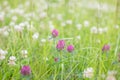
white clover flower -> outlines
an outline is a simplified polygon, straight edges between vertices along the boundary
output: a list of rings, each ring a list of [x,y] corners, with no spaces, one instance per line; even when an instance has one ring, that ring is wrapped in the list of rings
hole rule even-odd
[[[114,27],[115,29],[119,29],[119,25],[115,25]]]
[[[93,26],[91,29],[91,33],[97,34],[98,32],[98,31],[97,27]]]
[[[8,1],[4,1],[3,4],[4,6],[8,6]]]
[[[104,31],[103,28],[98,28],[99,35],[100,33],[101,35]]]
[[[46,42],[46,39],[41,39],[41,42],[44,43]]]
[[[57,18],[60,22],[63,18],[61,14],[57,14]]]
[[[0,21],[4,21],[4,19],[5,13],[3,12],[1,13],[0,14]]]
[[[21,22],[19,25],[19,26],[24,28],[26,25],[24,22]]]
[[[89,27],[89,21],[85,20],[84,22],[84,26],[87,27]]]
[[[82,26],[81,24],[76,24],[77,29],[80,30]]]
[[[106,75],[103,73],[102,75],[101,73],[101,78],[105,79]]]
[[[30,6],[30,2],[28,1],[26,1],[25,4],[25,6],[28,6],[26,7]]]
[[[39,38],[39,33],[37,32],[33,34],[32,38],[35,40]]]
[[[8,52],[1,49],[0,50],[0,60],[6,59],[5,58],[5,56],[7,53]]]
[[[9,34],[9,32],[8,31],[4,31],[3,34],[6,38]]]
[[[21,53],[23,58],[27,58],[27,54],[28,54],[27,50],[22,50]]]
[[[108,71],[108,75],[106,79],[107,80],[116,80],[115,74],[116,76],[117,72],[115,71]]]
[[[107,76],[106,80],[116,80],[115,76],[111,75],[112,76]]]
[[[7,64],[14,66],[12,65],[16,65],[15,60],[16,62],[16,57],[14,56],[10,56],[8,61],[10,62]]]
[[[61,24],[62,27],[65,27],[66,25],[65,21],[64,23],[63,21]]]
[[[81,38],[81,36],[79,34],[76,38],[80,40]]]
[[[18,16],[13,16],[12,19],[12,21],[16,22],[18,18],[16,17]]]
[[[108,75],[116,75],[117,73],[117,71],[108,71]]]
[[[108,30],[108,28],[106,26],[104,29],[103,27],[103,32],[105,32],[105,34]]]
[[[66,20],[66,24],[72,25],[70,24],[72,24],[72,20]]]
[[[11,26],[15,26],[15,22],[12,21],[12,23],[11,21],[9,25]]]
[[[83,77],[86,78],[92,78],[93,76],[93,71],[94,73],[93,68],[90,67],[90,68],[85,69],[83,73]]]
[[[15,25],[14,28],[16,31],[21,32],[22,32],[24,28],[18,25]]]
[[[8,29],[7,26],[3,26],[5,27],[0,28],[0,34],[6,37],[9,35]]]
[[[45,12],[41,12],[43,13],[40,13],[39,17],[40,15],[40,18],[44,18],[47,17],[47,13]]]
[[[52,22],[50,20],[49,22],[49,26],[50,30],[53,30],[54,28],[54,26]]]

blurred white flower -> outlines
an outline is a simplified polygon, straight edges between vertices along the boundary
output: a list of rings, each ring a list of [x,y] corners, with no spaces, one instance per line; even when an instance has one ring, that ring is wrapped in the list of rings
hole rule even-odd
[[[93,26],[91,29],[91,33],[97,34],[98,32],[98,31],[97,27]]]
[[[61,14],[57,14],[57,18],[60,22],[63,18]]]
[[[115,25],[114,27],[115,29],[119,29],[119,25]]]
[[[30,6],[30,1],[26,1],[25,4],[25,6],[28,6],[26,7]]]
[[[90,25],[89,21],[85,20],[84,22],[84,26],[87,27],[89,27],[89,23]]]
[[[83,73],[83,77],[86,78],[92,78],[93,76],[93,71],[94,73],[93,68],[90,67],[90,68],[85,69]]]
[[[101,78],[105,79],[106,75],[103,73],[101,76]]]
[[[7,26],[3,26],[5,27],[0,28],[0,34],[6,37],[9,35],[8,29]]]
[[[3,4],[4,6],[8,6],[8,1],[4,1]]]
[[[99,34],[102,34],[104,32],[103,28],[99,27],[98,30]]]
[[[16,57],[14,56],[10,56],[8,61],[10,62],[7,64],[12,65],[16,65],[15,60],[16,62]]]
[[[49,22],[49,26],[50,30],[53,30],[54,28],[54,26],[52,22],[50,20]]]
[[[72,20],[66,20],[66,24],[72,25],[70,24],[72,24]]]
[[[81,38],[79,34],[76,38],[80,40]]]
[[[76,24],[77,29],[80,30],[82,26],[81,24]]]
[[[103,33],[104,31],[106,33],[108,30],[107,26],[106,28],[105,26],[103,29]]]
[[[0,50],[0,60],[6,59],[5,58],[5,56],[7,53],[8,52],[1,49]]]
[[[112,76],[107,76],[106,80],[116,80],[115,76],[111,75]]]
[[[15,25],[14,28],[16,31],[21,32],[22,32],[24,28],[18,25]]]
[[[23,28],[27,25],[23,22],[22,22],[18,25]]]
[[[12,16],[12,21],[16,22],[17,20],[17,16]]]
[[[4,31],[3,34],[3,36],[7,37],[9,34],[9,32],[8,31]]]
[[[9,25],[11,26],[15,26],[15,22],[12,21],[12,23],[11,21]]]
[[[41,42],[44,43],[46,42],[46,39],[41,39]]]
[[[40,13],[39,17],[40,15],[40,18],[44,18],[47,17],[47,13],[45,12],[41,12],[43,13]]]
[[[0,21],[4,21],[4,18],[5,14],[6,13],[2,12],[0,14]]]
[[[39,38],[39,33],[37,32],[33,34],[32,38],[35,40]]]
[[[64,23],[63,21],[61,24],[62,27],[65,27],[66,25],[65,21]]]
[[[116,76],[117,72],[115,71],[108,71],[108,75],[106,79],[107,80],[116,80],[115,74]]]
[[[27,58],[27,54],[28,54],[27,50],[22,50],[21,53],[23,58]]]

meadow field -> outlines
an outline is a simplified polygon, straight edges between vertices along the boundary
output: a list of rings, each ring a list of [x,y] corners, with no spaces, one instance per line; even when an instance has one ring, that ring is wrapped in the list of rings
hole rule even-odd
[[[0,0],[0,80],[120,80],[120,0]]]

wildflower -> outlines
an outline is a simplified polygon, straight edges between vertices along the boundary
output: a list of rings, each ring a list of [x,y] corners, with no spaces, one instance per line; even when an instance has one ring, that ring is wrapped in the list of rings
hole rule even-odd
[[[41,39],[41,42],[44,43],[46,42],[46,39],[42,38],[44,39]]]
[[[41,12],[39,16],[41,17],[39,18],[44,18],[48,15],[47,14],[46,12]]]
[[[57,16],[57,20],[62,21],[63,18],[61,14],[57,14],[56,18]]]
[[[28,54],[27,50],[22,50],[21,53],[23,58],[27,58],[27,54]]]
[[[21,74],[24,76],[30,75],[31,73],[31,71],[30,66],[24,65],[21,69]]]
[[[16,57],[14,56],[10,56],[9,61],[8,59],[9,63],[7,64],[12,65],[16,65],[15,60],[16,62]]]
[[[16,22],[18,18],[16,17],[18,16],[13,16],[12,19],[13,22]]]
[[[63,50],[65,46],[65,41],[63,40],[59,40],[56,47],[58,50]]]
[[[58,30],[54,29],[52,32],[52,35],[54,38],[58,36],[59,34]]]
[[[67,48],[68,53],[69,52],[73,52],[74,48],[74,46],[73,45],[69,45]]]
[[[87,27],[89,26],[89,21],[85,20],[87,21],[84,21],[84,26]]]
[[[98,28],[98,31],[101,35],[104,31],[104,29],[102,28]]]
[[[79,31],[81,29],[82,25],[80,24],[76,24],[76,27]]]
[[[21,32],[22,32],[24,28],[18,25],[15,25],[14,28],[16,31]]]
[[[33,34],[32,38],[35,40],[39,38],[39,33],[37,32]]]
[[[1,13],[0,14],[0,21],[4,21],[4,17],[5,13],[3,12]]]
[[[97,34],[98,33],[97,26],[96,28],[95,26],[91,28],[91,33]]]
[[[115,25],[114,27],[115,29],[119,29],[119,25]]]
[[[49,26],[50,30],[53,30],[54,29],[54,25],[53,25],[52,21],[49,21]]]
[[[6,30],[4,33],[3,31],[3,36],[7,37],[9,34],[8,30],[7,32]]]
[[[61,24],[62,27],[65,27],[66,25],[65,21],[64,23],[63,21]]]
[[[103,46],[102,51],[109,51],[110,49],[110,45],[107,44]]]
[[[90,67],[90,68],[85,69],[83,73],[83,77],[86,78],[92,78],[93,76],[93,71],[94,73],[93,68]]]
[[[9,35],[8,28],[6,26],[2,28],[0,28],[0,34],[6,37]]]
[[[71,25],[72,24],[72,20],[67,20],[66,23],[67,24]]]
[[[116,80],[115,74],[116,76],[117,72],[115,71],[110,71],[109,70],[108,75],[106,79],[107,80]]]
[[[81,36],[79,35],[76,37],[79,41],[81,38]]]
[[[104,29],[103,27],[103,32],[105,32],[105,34],[108,30],[108,28],[106,26]]]
[[[8,52],[1,49],[0,50],[0,60],[6,59],[5,58],[5,56],[7,53]]]

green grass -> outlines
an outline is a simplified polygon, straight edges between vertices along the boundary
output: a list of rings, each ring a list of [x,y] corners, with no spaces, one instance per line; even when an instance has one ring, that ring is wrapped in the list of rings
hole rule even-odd
[[[96,8],[94,9],[83,7],[78,7],[76,2],[73,7],[68,6],[68,4],[69,0],[65,0],[65,2],[59,2],[55,0],[47,0],[47,4],[48,2],[49,4],[48,8],[43,11],[47,12],[47,16],[44,18],[39,18],[41,7],[46,8],[44,7],[45,5],[41,2],[45,0],[28,0],[30,3],[29,7],[24,5],[27,0],[6,0],[8,3],[10,7],[10,9],[6,10],[3,3],[5,1],[4,0],[0,0],[0,4],[2,7],[2,9],[0,9],[0,12],[5,12],[5,18],[3,22],[0,22],[0,27],[8,26],[9,32],[9,36],[5,37],[1,34],[0,35],[0,48],[8,51],[8,54],[6,54],[6,58],[4,60],[0,60],[0,80],[25,80],[21,78],[20,69],[22,65],[29,65],[31,68],[32,72],[32,76],[31,80],[105,80],[100,76],[103,74],[107,75],[108,71],[114,70],[117,71],[116,79],[119,80],[120,78],[120,68],[119,70],[120,63],[118,62],[118,54],[120,50],[120,28],[119,29],[115,29],[114,27],[117,23],[120,27],[120,25],[119,21],[120,19],[118,16],[116,19],[116,11],[100,11]],[[66,40],[66,45],[72,44],[75,46],[75,50],[73,54],[69,53],[65,50],[61,52],[58,52],[55,47],[55,43],[59,40],[64,38],[74,38],[70,40]],[[29,23],[31,28],[27,29],[25,26],[25,28],[22,32],[18,32],[14,30],[14,26],[9,25],[12,20],[11,21],[12,16],[17,16],[18,18],[16,22],[14,23],[18,24],[26,21]],[[55,27],[55,29],[59,30],[59,35],[55,42],[54,41],[49,41],[47,37],[51,35],[51,31],[49,28],[50,24],[49,23],[51,20],[52,22]],[[105,33],[101,34],[91,34],[90,30],[92,26],[101,27],[107,27],[108,29],[109,30]],[[89,68],[87,67],[92,67],[94,70],[94,75],[92,79],[86,79],[88,78],[83,79],[82,72],[83,74],[84,69]],[[10,13],[11,8],[12,9],[16,9],[16,7],[20,4],[24,7],[21,9],[26,10],[24,14],[20,15],[16,13]],[[109,55],[107,59],[106,54],[102,52],[102,48],[104,44],[110,44],[111,48],[109,52],[108,53]],[[105,3],[111,6],[111,5],[115,7],[116,7],[116,0],[98,0],[101,4]],[[10,56],[14,56],[17,58],[16,65],[14,66],[10,66],[8,65],[8,61]],[[22,49],[26,49],[28,52],[28,58],[24,59],[21,57],[21,53],[20,53]],[[64,27],[61,26],[61,23],[66,21],[67,20],[72,20],[73,23],[70,25],[68,24]],[[33,40],[32,35],[36,32],[40,33],[39,34],[39,38],[37,40]],[[59,21],[56,17],[50,17],[53,15],[57,16],[55,15],[60,14],[63,16],[63,20]],[[84,26],[84,20],[88,20],[90,24],[88,28]],[[79,23],[83,25],[82,26],[81,30],[78,30],[75,25]],[[29,21],[25,16],[25,15],[29,13],[32,13],[32,18],[31,16]],[[81,4],[83,4],[84,0],[70,0],[74,2],[76,1]],[[57,7],[52,7],[50,6],[54,3],[58,5],[61,3],[61,5]],[[53,58],[58,57],[61,59],[57,62],[55,62]],[[86,5],[83,6],[85,6],[92,1],[94,2],[95,0],[86,1]],[[45,43],[42,43],[41,40],[43,38],[47,40]],[[95,15],[99,14],[97,13],[101,14],[101,17],[99,18]],[[76,38],[79,34],[81,38],[80,40]],[[74,11],[73,13],[69,13],[69,9]],[[100,40],[100,43],[97,43],[96,40]],[[47,62],[45,59],[43,59],[47,57],[48,58]],[[33,12],[35,15],[35,17],[33,17]],[[115,62],[117,62],[118,63],[112,64]],[[31,27],[32,24],[33,27]]]

